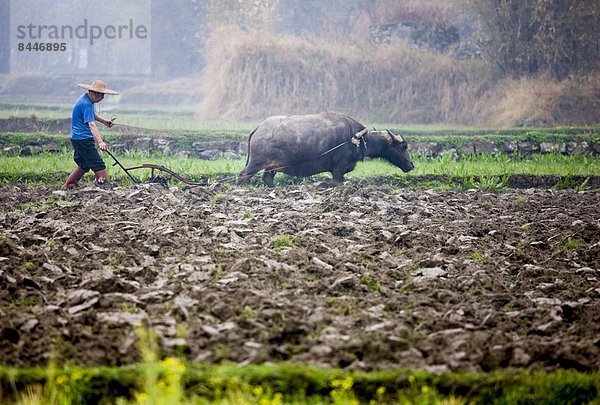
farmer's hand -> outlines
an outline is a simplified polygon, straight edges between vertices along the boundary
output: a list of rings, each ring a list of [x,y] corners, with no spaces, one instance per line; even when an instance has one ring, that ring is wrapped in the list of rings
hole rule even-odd
[[[102,150],[108,150],[108,146],[104,141],[100,141],[99,140],[98,145],[101,151]]]
[[[108,120],[106,125],[110,128],[111,128],[115,125],[114,121],[116,121],[117,117],[118,116],[113,114],[110,119],[111,120]]]

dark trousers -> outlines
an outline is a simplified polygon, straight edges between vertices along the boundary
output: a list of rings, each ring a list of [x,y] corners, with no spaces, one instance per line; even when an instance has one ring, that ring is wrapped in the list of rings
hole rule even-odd
[[[75,140],[71,139],[71,142],[74,148],[74,160],[77,165],[86,172],[90,170],[97,172],[106,168],[106,167],[96,148],[94,139]]]

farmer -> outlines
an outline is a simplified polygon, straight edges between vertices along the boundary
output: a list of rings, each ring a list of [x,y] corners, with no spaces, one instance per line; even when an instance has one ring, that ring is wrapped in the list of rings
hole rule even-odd
[[[96,184],[101,185],[108,182],[106,167],[95,146],[94,141],[98,143],[98,147],[102,150],[107,150],[108,146],[102,139],[95,120],[111,128],[114,122],[104,119],[95,113],[93,104],[102,101],[105,94],[116,95],[120,93],[107,89],[105,83],[100,80],[96,80],[89,85],[85,84],[78,84],[78,86],[89,91],[79,97],[73,108],[72,115],[72,123],[70,139],[74,149],[74,160],[77,165],[74,171],[70,174],[62,188],[65,189],[72,189],[90,168],[95,174]]]

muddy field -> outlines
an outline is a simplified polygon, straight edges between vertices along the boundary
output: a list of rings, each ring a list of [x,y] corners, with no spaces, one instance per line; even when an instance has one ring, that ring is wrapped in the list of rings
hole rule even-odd
[[[407,367],[431,370],[488,370],[502,367],[561,368],[600,369],[600,213],[598,192],[521,189],[495,194],[480,191],[448,192],[403,189],[378,184],[327,188],[318,184],[265,188],[214,188],[166,189],[156,184],[117,188],[89,187],[67,192],[48,187],[0,187],[0,363],[22,366],[45,364],[53,353],[61,360],[79,364],[126,364],[138,360],[135,327],[144,324],[157,330],[164,353],[182,354],[194,361],[254,363],[283,360],[357,369],[374,369]]]

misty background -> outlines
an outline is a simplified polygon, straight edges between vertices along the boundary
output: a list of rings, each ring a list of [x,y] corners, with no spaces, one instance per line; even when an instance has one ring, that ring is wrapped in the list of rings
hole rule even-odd
[[[71,104],[81,92],[75,84],[101,78],[111,88],[121,91],[122,95],[102,102],[115,109],[148,108],[193,108],[196,119],[239,122],[258,121],[269,115],[300,114],[333,111],[351,115],[365,122],[472,125],[498,127],[596,124],[600,122],[600,13],[596,0],[328,0],[151,0],[151,75],[102,75],[8,74],[9,58],[6,45],[9,1],[1,0],[0,8],[0,102]],[[57,0],[51,3],[58,7],[69,2]]]

